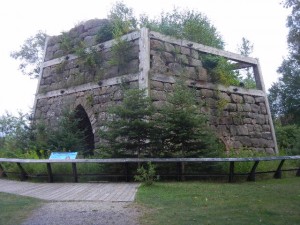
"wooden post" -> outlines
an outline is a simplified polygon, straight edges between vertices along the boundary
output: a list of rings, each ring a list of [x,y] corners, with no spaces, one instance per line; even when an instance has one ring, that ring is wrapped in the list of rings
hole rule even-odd
[[[282,173],[281,169],[285,160],[281,160],[281,161],[274,175],[275,180],[276,179],[280,179],[282,175]]]
[[[45,164],[47,165],[48,178],[48,182],[51,183],[53,183],[53,177],[51,165],[50,163]]]
[[[233,182],[234,176],[234,161],[232,161],[230,162],[229,175],[229,183]]]
[[[255,162],[247,179],[247,181],[255,181],[255,172],[257,167],[259,163],[259,161],[255,161]]]
[[[20,174],[20,180],[23,181],[28,179],[28,175],[24,169],[21,165],[20,163],[17,163],[18,168],[19,168],[21,173]]]
[[[4,169],[0,163],[0,177],[7,177],[7,175],[5,171],[4,170]]]
[[[78,177],[76,163],[72,163],[72,169],[74,178],[74,182],[77,183],[78,181]]]
[[[296,176],[300,176],[300,166],[297,171]]]
[[[141,28],[140,33],[141,35],[139,39],[139,50],[140,48],[139,57],[139,62],[140,60],[139,69],[139,79],[138,81],[139,85],[139,89],[145,89],[147,97],[148,96],[150,95],[149,86],[149,81],[150,61],[150,43],[149,32],[148,28],[143,28],[145,27]]]
[[[126,182],[129,182],[129,166],[127,161],[125,164],[125,178]]]
[[[185,171],[185,163],[183,162],[181,162],[181,181],[185,181],[185,175],[184,177]]]
[[[178,181],[182,181],[182,169],[181,162],[177,162],[177,179]]]

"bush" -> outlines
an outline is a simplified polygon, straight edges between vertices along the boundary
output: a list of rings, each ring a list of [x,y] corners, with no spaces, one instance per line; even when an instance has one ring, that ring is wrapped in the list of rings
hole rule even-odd
[[[134,178],[136,181],[143,182],[144,185],[148,186],[152,185],[155,180],[155,176],[156,172],[155,169],[156,167],[150,162],[148,162],[146,167],[143,166],[143,165],[137,169],[137,171],[138,175],[135,175]]]

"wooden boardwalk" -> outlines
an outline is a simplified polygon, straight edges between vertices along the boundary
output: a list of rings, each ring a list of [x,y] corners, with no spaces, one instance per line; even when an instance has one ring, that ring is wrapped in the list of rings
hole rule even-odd
[[[2,192],[26,196],[52,201],[95,201],[118,202],[130,202],[134,201],[135,195],[137,191],[139,184],[137,183],[37,183],[23,182],[0,179],[0,192]]]

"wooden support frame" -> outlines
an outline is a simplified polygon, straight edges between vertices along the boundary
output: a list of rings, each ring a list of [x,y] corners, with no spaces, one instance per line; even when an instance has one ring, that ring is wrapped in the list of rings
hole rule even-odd
[[[183,179],[182,175],[183,177],[182,168],[182,162],[178,162],[176,163],[177,169],[177,179],[178,181],[182,181],[182,177]]]
[[[228,179],[229,183],[232,183],[234,180],[234,161],[231,161],[229,167],[229,181]]]
[[[53,183],[53,175],[51,165],[50,163],[47,163],[47,169],[48,177],[48,181],[49,183]]]
[[[256,169],[259,163],[259,161],[255,161],[250,173],[248,176],[247,181],[255,181],[255,177],[256,179],[255,175]]]
[[[17,163],[17,165],[20,170],[20,180],[23,181],[28,179],[28,175],[22,166],[21,163]]]
[[[7,175],[4,169],[0,163],[0,177],[7,177]]]
[[[300,166],[299,169],[297,171],[296,176],[299,176],[300,178]]]
[[[139,66],[139,70],[140,72],[138,81],[139,85],[139,88],[146,91],[146,95],[148,96],[150,95],[149,90],[149,81],[150,61],[150,45],[149,30],[146,28],[141,28],[139,42],[139,51],[140,49],[139,58],[140,63]]]
[[[281,161],[274,175],[275,178],[281,178],[282,169],[285,160],[300,160],[300,155],[296,156],[271,156],[267,157],[245,158],[121,158],[99,159],[75,159],[67,160],[31,159],[22,159],[4,158],[0,158],[0,163],[16,163],[21,171],[21,180],[26,180],[29,176],[26,172],[22,166],[22,164],[47,164],[48,180],[49,182],[53,182],[53,176],[51,166],[51,164],[59,163],[63,163],[72,166],[72,173],[74,182],[78,182],[78,177],[76,163],[91,163],[114,164],[119,163],[124,164],[127,169],[124,173],[119,175],[126,178],[126,181],[129,181],[132,174],[129,173],[129,164],[131,163],[138,164],[150,162],[155,163],[172,163],[176,166],[177,174],[171,174],[171,176],[175,176],[180,182],[186,175],[189,176],[189,174],[184,174],[182,164],[185,163],[207,163],[211,162],[220,163],[229,163],[229,174],[226,174],[229,182],[234,182],[235,171],[234,164],[236,162],[244,163],[249,162],[255,162],[249,174],[240,174],[248,176],[248,180],[255,180],[255,176],[257,173],[255,172],[259,162],[264,161]],[[295,168],[287,170],[289,171],[297,171],[295,176],[300,176],[300,168]],[[266,173],[272,173],[275,171],[266,171]],[[219,175],[219,174],[212,174],[212,176]],[[222,176],[225,174],[220,174]]]
[[[281,169],[285,161],[286,160],[281,160],[281,161],[274,175],[275,180],[276,179],[280,179],[282,177],[282,173]]]
[[[76,183],[78,182],[78,176],[76,163],[72,163],[72,170],[75,184]]]
[[[126,182],[129,182],[129,165],[126,161],[125,166],[125,178]]]

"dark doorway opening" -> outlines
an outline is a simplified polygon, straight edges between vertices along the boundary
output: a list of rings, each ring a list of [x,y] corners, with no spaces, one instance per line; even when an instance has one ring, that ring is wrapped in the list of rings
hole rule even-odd
[[[78,105],[75,110],[75,119],[79,120],[77,125],[78,129],[83,132],[85,137],[84,139],[85,143],[84,142],[85,149],[83,153],[84,156],[91,155],[95,154],[93,152],[93,151],[95,147],[94,140],[94,136],[92,127],[88,116],[85,110],[82,106],[83,105]]]

